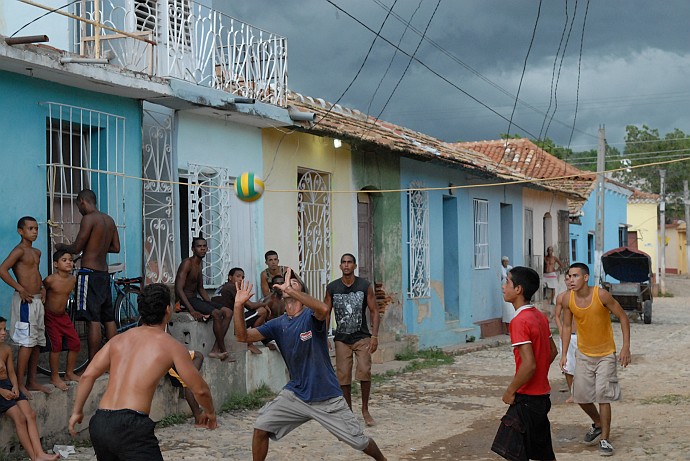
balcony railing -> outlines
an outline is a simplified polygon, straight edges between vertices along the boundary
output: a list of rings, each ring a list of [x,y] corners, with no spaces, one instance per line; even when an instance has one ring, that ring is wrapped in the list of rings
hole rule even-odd
[[[155,76],[177,78],[283,107],[287,106],[287,40],[283,37],[257,28],[190,0],[81,0],[76,5],[76,15],[91,22],[81,21],[74,29],[74,45],[77,52],[86,57],[110,57],[110,64]]]

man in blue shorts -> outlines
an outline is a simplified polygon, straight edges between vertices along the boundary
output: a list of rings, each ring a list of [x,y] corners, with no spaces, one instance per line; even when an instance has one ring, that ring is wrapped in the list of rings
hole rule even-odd
[[[316,420],[341,441],[377,460],[382,461],[386,459],[373,439],[364,435],[362,426],[348,406],[344,398],[330,360],[327,343],[327,321],[330,311],[326,304],[304,293],[302,284],[293,276],[289,267],[285,275],[286,282],[279,287],[286,302],[285,314],[257,328],[245,328],[243,316],[243,306],[253,295],[251,283],[238,284],[234,310],[236,339],[241,342],[252,342],[267,339],[275,340],[284,359],[291,379],[275,399],[264,406],[260,411],[254,426],[252,449],[254,461],[266,460],[270,439],[278,440],[309,420]]]
[[[108,215],[99,211],[96,206],[96,195],[90,189],[83,189],[77,196],[77,206],[82,218],[77,236],[72,245],[59,244],[55,245],[55,250],[65,250],[72,254],[77,254],[83,251],[81,259],[81,267],[77,281],[78,309],[82,318],[88,321],[89,326],[88,341],[89,359],[93,358],[100,348],[102,340],[101,323],[104,327],[107,339],[111,338],[117,333],[113,310],[110,277],[108,272],[107,253],[120,253],[120,243],[117,229],[114,220]]]

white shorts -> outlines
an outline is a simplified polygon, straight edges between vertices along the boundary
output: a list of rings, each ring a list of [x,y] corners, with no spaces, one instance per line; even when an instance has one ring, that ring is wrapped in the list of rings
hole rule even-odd
[[[544,273],[543,278],[544,283],[546,286],[548,288],[556,290],[558,287],[558,272],[551,272],[549,273]]]
[[[23,302],[18,292],[15,291],[12,298],[11,307],[10,338],[17,344],[22,347],[46,346],[44,318],[44,308],[40,294],[34,296],[30,302]]]
[[[572,332],[568,350],[566,356],[566,363],[564,369],[566,374],[573,375],[575,374],[576,360],[576,352],[578,351],[577,342],[577,334]],[[560,350],[562,355],[563,342],[561,338],[560,343]]]

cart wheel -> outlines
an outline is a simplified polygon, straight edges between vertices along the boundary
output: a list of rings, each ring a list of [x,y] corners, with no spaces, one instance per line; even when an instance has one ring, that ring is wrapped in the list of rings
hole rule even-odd
[[[644,323],[647,324],[651,324],[652,322],[652,301],[650,300],[645,300],[643,304]]]

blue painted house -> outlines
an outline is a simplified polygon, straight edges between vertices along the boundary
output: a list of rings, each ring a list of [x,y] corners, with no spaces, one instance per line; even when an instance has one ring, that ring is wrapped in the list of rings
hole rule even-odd
[[[597,262],[595,258],[596,238],[596,194],[592,186],[591,192],[584,203],[575,204],[572,211],[570,229],[570,257],[572,262],[581,262],[587,264],[590,270],[590,285],[598,284],[594,276]],[[628,237],[627,202],[629,197],[633,194],[632,190],[608,179],[605,181],[604,204],[604,236],[603,249],[604,253],[612,249],[628,245]]]
[[[127,203],[141,203],[142,192],[140,183],[127,181],[128,176],[139,177],[141,170],[141,103],[133,98],[98,93],[41,79],[41,74],[50,72],[49,68],[43,68],[36,62],[13,59],[14,51],[3,45],[0,60],[0,91],[3,95],[0,110],[0,137],[3,141],[0,151],[0,159],[5,167],[4,179],[0,184],[0,193],[4,198],[4,219],[0,229],[0,253],[4,258],[19,241],[16,231],[17,220],[24,215],[34,216],[39,222],[39,237],[34,246],[42,251],[40,270],[43,276],[50,274],[52,248],[50,235],[54,243],[73,240],[81,218],[73,200],[82,188],[89,188],[96,192],[99,208],[115,218],[122,244],[121,254],[111,256],[110,262],[125,262],[127,274],[141,274],[141,240],[142,218],[139,207],[127,207]],[[12,290],[3,283],[0,287],[0,315],[8,316]],[[32,64],[35,69],[12,72],[20,61],[24,67]],[[79,75],[72,75],[73,83],[79,81]]]
[[[350,207],[338,210],[351,220],[357,242],[355,247],[362,276],[374,281],[379,305],[383,318],[382,328],[388,340],[406,335],[413,335],[421,348],[457,344],[500,333],[503,301],[500,280],[501,256],[506,255],[522,264],[524,249],[524,218],[525,198],[547,209],[549,203],[561,203],[567,216],[567,208],[563,192],[555,186],[539,184],[510,184],[510,180],[525,179],[524,175],[472,150],[443,142],[426,135],[367,116],[361,112],[310,98],[296,97],[290,101],[302,110],[313,112],[319,122],[315,127],[304,123],[303,130],[332,140],[344,140],[343,147],[349,150],[352,163],[352,179],[350,189]],[[338,277],[339,271],[335,267],[330,274],[330,279]],[[381,348],[387,347],[383,335]]]

